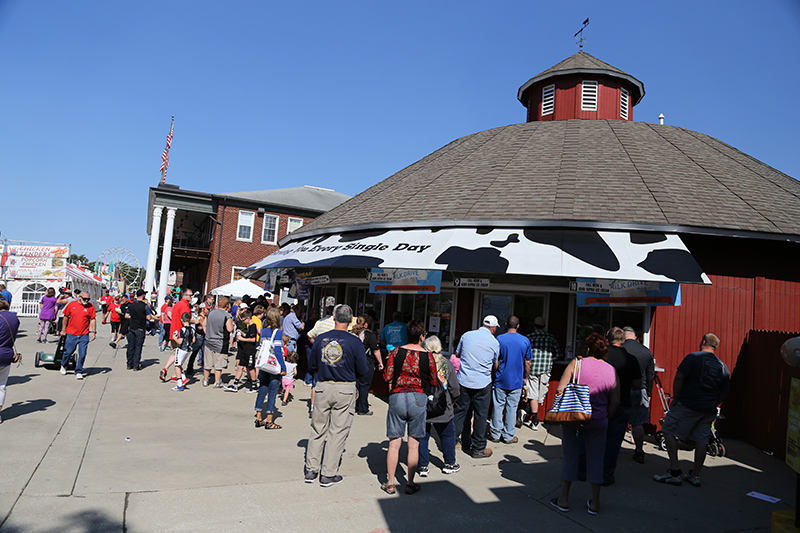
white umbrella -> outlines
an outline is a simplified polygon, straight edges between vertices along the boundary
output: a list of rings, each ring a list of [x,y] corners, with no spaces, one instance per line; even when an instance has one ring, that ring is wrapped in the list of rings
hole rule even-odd
[[[218,296],[230,296],[234,298],[240,298],[246,295],[256,297],[267,292],[271,298],[271,293],[260,286],[246,279],[242,278],[231,283],[212,289],[211,294]]]

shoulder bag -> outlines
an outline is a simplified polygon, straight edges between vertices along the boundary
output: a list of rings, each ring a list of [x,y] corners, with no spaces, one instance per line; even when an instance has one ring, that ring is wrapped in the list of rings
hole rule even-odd
[[[556,395],[553,405],[550,410],[545,414],[545,423],[568,425],[579,425],[590,421],[592,417],[592,410],[590,400],[590,393],[588,385],[579,384],[581,365],[581,359],[577,359],[572,378],[562,394]]]
[[[419,363],[419,370],[421,385],[424,392],[427,398],[427,418],[435,418],[444,414],[447,408],[447,400],[446,396],[447,392],[441,380],[438,380],[438,385],[432,388],[430,385],[429,352],[424,352],[420,352]],[[395,354],[393,369],[392,390],[394,390],[398,376],[402,369],[406,357],[407,349],[400,347]],[[421,356],[424,353],[426,357]]]
[[[270,374],[277,375],[281,373],[281,368],[273,349],[277,346],[282,347],[282,340],[275,341],[275,337],[278,330],[273,328],[272,334],[268,342],[264,340],[260,344],[255,364],[256,367],[260,370]]]

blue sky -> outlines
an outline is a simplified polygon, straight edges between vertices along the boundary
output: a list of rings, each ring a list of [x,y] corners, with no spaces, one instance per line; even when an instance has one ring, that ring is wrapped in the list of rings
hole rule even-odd
[[[412,1],[289,2],[276,0],[120,2],[69,0],[0,0],[0,190],[3,196],[0,238],[66,243],[92,260],[109,247],[128,248],[145,264],[147,251],[146,212],[148,187],[156,185],[171,114],[176,118],[168,181],[191,191],[229,192],[316,184],[354,195],[453,140],[481,130],[525,121],[525,109],[515,98],[520,84],[579,50],[572,35],[589,16],[585,51],[639,78],[648,92],[634,111],[634,120],[652,122],[663,112],[667,123],[711,135],[796,178],[800,178],[797,89],[800,84],[800,4],[797,0],[632,2]]]

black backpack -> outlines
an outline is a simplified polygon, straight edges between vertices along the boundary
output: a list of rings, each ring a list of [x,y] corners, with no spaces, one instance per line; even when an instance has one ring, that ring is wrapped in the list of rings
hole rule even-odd
[[[419,369],[422,386],[424,392],[427,397],[427,418],[435,418],[444,414],[447,408],[447,393],[441,380],[438,380],[438,386],[431,388],[430,383],[431,376],[429,365],[430,352],[420,352]],[[399,372],[401,371],[406,357],[407,349],[400,347],[395,354],[394,363],[392,385],[392,390],[394,390]]]

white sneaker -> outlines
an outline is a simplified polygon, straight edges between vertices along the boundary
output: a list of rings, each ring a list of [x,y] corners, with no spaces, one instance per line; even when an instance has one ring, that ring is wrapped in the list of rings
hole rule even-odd
[[[81,373],[75,373],[77,381],[78,380],[83,380],[84,378],[83,374]]]
[[[63,366],[61,366],[60,371],[60,372],[62,375],[66,375],[67,373],[67,369]]]

